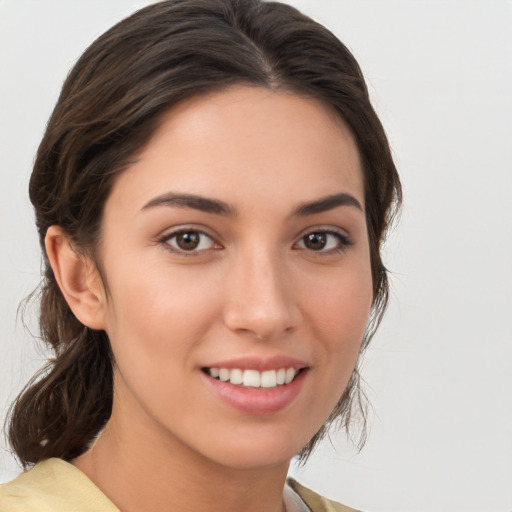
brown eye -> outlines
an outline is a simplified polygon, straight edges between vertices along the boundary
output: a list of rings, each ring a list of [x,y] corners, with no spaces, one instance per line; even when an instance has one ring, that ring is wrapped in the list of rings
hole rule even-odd
[[[301,237],[296,246],[297,248],[317,252],[326,253],[330,253],[343,250],[354,243],[345,234],[335,231],[325,230],[327,231],[312,231]]]
[[[215,243],[210,236],[199,231],[189,230],[191,231],[179,231],[181,232],[171,234],[162,241],[169,246],[175,252],[192,253],[215,248]]]
[[[326,245],[327,241],[327,234],[320,232],[318,233],[309,233],[303,237],[304,245],[308,249],[316,251],[324,249]]]
[[[188,233],[183,233],[176,236],[176,245],[181,249],[186,251],[190,251],[196,249],[200,242],[200,237],[199,233],[195,232]]]

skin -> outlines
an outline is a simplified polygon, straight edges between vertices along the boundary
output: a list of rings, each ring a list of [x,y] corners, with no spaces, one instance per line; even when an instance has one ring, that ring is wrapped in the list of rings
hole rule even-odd
[[[286,92],[239,86],[187,100],[170,110],[146,148],[116,182],[106,204],[98,253],[104,282],[90,259],[79,257],[58,227],[51,227],[47,236],[47,251],[64,295],[77,317],[88,326],[108,332],[116,362],[113,415],[91,450],[73,461],[122,510],[282,511],[282,490],[290,460],[320,428],[341,395],[354,368],[372,300],[372,285],[364,203],[363,175],[354,139],[346,125],[323,103]],[[289,405],[272,414],[249,414],[224,403],[208,387],[202,368],[215,362],[249,355],[263,360],[278,355],[293,357],[309,364],[300,392]],[[230,209],[229,215],[202,211],[196,208],[162,201],[162,194],[191,194],[224,202]],[[324,211],[296,213],[301,206],[337,194],[351,196],[349,203],[324,205]],[[202,231],[201,244],[195,251],[180,250],[175,230]],[[318,251],[308,247],[303,236],[310,233],[324,233],[326,245]]]

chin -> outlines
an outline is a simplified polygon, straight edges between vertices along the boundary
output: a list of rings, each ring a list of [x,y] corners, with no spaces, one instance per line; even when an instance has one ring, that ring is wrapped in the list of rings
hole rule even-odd
[[[285,431],[279,432],[272,432],[269,428],[269,432],[259,431],[249,438],[245,435],[243,439],[230,432],[217,446],[210,446],[208,450],[203,453],[206,457],[224,466],[239,470],[253,470],[281,466],[288,466],[290,462],[307,443],[311,437],[297,436],[296,432]]]

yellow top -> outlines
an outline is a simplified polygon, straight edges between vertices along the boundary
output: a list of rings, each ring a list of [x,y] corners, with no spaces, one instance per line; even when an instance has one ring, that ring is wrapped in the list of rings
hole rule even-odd
[[[361,511],[351,508],[323,497],[303,486],[291,478],[287,478],[287,483],[301,498],[312,512],[361,512]]]
[[[87,476],[74,466],[58,458],[52,458],[36,464],[29,472],[23,473],[12,481],[0,486],[0,512],[120,512],[118,508],[111,502]],[[312,512],[357,512],[356,510],[331,501],[302,486],[292,479],[288,479],[287,483],[302,499]]]
[[[74,466],[58,458],[51,458],[37,464],[30,470],[20,475],[12,481],[0,486],[0,512],[119,512],[119,510],[99,489],[87,476]]]

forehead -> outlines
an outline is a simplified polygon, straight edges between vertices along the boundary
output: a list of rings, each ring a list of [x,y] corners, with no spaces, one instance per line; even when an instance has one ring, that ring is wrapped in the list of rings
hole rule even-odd
[[[123,194],[129,202],[140,206],[150,198],[168,190],[213,196],[228,202],[246,202],[252,197],[262,197],[266,199],[306,201],[338,192],[349,192],[364,204],[363,180],[358,150],[351,131],[335,111],[320,101],[286,91],[273,91],[259,87],[238,86],[194,97],[180,103],[169,110],[151,139],[133,164],[120,176],[113,189],[112,196]]]

